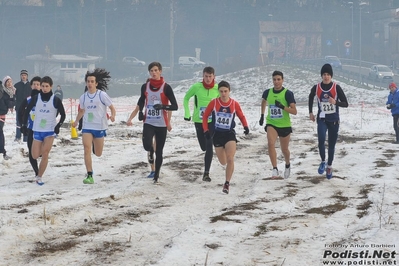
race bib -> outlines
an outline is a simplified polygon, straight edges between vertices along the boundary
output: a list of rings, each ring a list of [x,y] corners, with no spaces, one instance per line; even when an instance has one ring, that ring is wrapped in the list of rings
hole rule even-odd
[[[161,119],[161,110],[155,110],[153,107],[153,105],[147,105],[147,115],[146,119]]]
[[[321,102],[321,106],[322,112],[324,112],[326,114],[331,114],[336,112],[336,107],[335,105],[328,102]]]
[[[40,124],[39,124],[41,128],[45,128],[46,124],[47,124],[47,120],[45,119],[41,119]]]
[[[207,107],[200,107],[199,112],[199,118],[202,120],[204,112],[205,112],[206,108]],[[212,115],[211,114],[208,118],[208,120],[211,120],[212,119]]]
[[[231,127],[233,114],[230,113],[218,112],[217,111],[216,116],[215,126],[216,128],[225,129],[230,129]]]
[[[278,119],[283,117],[283,110],[281,108],[277,107],[274,105],[270,105],[270,117],[273,119]]]
[[[93,122],[94,118],[94,114],[90,112],[88,114],[88,122]]]

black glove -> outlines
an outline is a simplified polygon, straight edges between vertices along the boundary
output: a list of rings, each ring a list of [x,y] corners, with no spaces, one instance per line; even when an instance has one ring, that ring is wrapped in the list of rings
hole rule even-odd
[[[275,102],[275,106],[277,106],[279,108],[284,109],[285,107],[283,104],[276,100]]]
[[[160,104],[156,104],[152,107],[156,110],[165,109],[165,105]]]
[[[138,115],[138,119],[139,121],[143,121],[144,117],[144,115],[142,111],[140,111]]]
[[[211,136],[209,130],[205,132],[204,131],[205,138],[209,140],[210,138],[211,140]]]
[[[246,125],[246,127],[244,127],[244,134],[247,135],[249,134],[249,129]]]
[[[262,126],[264,122],[264,114],[261,114],[260,120],[259,121],[259,125]]]
[[[184,119],[186,121],[191,121],[191,117],[186,118],[185,116]]]
[[[54,133],[58,135],[60,130],[60,128],[62,124],[58,123],[55,127],[54,129]]]
[[[20,130],[22,134],[26,136],[28,134],[27,127],[26,125],[21,125]]]
[[[386,107],[387,109],[391,109],[397,106],[394,104],[387,104]]]

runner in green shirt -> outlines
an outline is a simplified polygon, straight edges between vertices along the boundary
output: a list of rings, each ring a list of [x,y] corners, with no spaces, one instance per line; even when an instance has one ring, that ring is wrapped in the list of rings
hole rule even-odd
[[[290,175],[290,158],[289,143],[292,130],[290,118],[290,114],[297,115],[296,103],[293,92],[283,87],[283,82],[284,80],[282,71],[274,71],[272,75],[274,87],[263,91],[261,107],[261,117],[259,123],[262,126],[264,122],[264,116],[266,104],[268,107],[265,130],[267,132],[268,148],[269,157],[273,167],[272,174],[272,178],[276,178],[279,177],[279,172],[277,166],[277,156],[275,146],[278,137],[279,138],[282,152],[285,159],[285,165],[284,178],[288,178]]]
[[[219,97],[218,85],[215,82],[215,71],[213,67],[208,66],[203,69],[203,81],[193,84],[187,92],[184,98],[184,120],[189,121],[192,119],[195,125],[197,138],[202,151],[205,151],[204,161],[205,163],[205,168],[203,176],[203,181],[211,182],[211,178],[209,177],[209,173],[211,165],[213,154],[213,150],[212,139],[205,138],[202,125],[202,116],[206,108],[211,100],[215,98]],[[189,105],[189,100],[194,96],[194,109],[192,117],[191,117]],[[211,116],[208,121],[208,124],[211,128]]]

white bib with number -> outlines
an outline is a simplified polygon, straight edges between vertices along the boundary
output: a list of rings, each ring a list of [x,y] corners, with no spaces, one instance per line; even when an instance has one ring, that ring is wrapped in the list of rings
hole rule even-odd
[[[336,108],[334,104],[328,102],[328,101],[326,102],[321,102],[322,113],[327,114],[331,114],[336,112]]]
[[[206,108],[207,107],[200,107],[199,112],[199,118],[202,120],[204,112],[205,112]],[[212,115],[211,114],[208,118],[208,120],[211,120],[212,119]]]
[[[224,129],[230,129],[231,127],[233,115],[234,114],[221,112],[216,112],[215,115],[216,120],[215,123],[215,128]]]
[[[283,110],[280,108],[274,105],[270,105],[270,117],[273,119],[278,119],[283,117]]]

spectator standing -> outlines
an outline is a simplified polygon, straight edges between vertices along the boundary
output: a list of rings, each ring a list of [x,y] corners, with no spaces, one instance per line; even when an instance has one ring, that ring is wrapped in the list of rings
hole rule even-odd
[[[399,144],[399,91],[395,83],[394,84],[393,82],[389,84],[389,89],[390,91],[386,104],[387,109],[390,110],[393,117],[393,126],[395,131],[396,137],[394,144]]]
[[[5,145],[5,139],[3,130],[6,118],[6,115],[10,109],[12,111],[14,106],[15,100],[15,89],[13,85],[12,86],[12,81],[11,77],[7,76],[3,78],[3,85],[2,85],[0,80],[0,153],[2,153],[5,160],[7,160],[11,158],[6,154]]]
[[[24,100],[31,96],[31,90],[32,92],[31,86],[28,80],[28,71],[26,70],[21,70],[20,75],[20,81],[15,84],[16,93],[15,94],[15,109],[18,113],[18,111],[21,105]],[[14,141],[20,142],[21,140],[21,132],[20,128],[21,124],[17,115],[16,122],[16,136]],[[27,140],[27,136],[24,136],[23,141],[26,142]]]
[[[55,97],[58,97],[62,102],[63,98],[63,92],[60,85],[57,85],[57,88],[55,92],[54,93]]]

